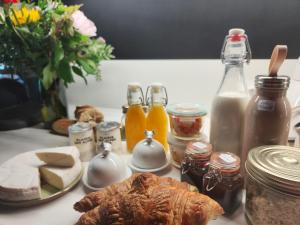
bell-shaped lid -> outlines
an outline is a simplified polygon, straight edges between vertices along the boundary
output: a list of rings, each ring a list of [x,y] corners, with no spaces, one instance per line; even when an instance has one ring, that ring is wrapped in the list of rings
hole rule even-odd
[[[145,131],[145,133],[146,139],[143,140],[136,144],[133,150],[132,163],[135,166],[142,169],[152,169],[159,168],[166,164],[167,163],[167,159],[165,151],[163,145],[157,141],[153,139],[154,132],[152,131]]]
[[[110,143],[106,143],[104,142],[98,146],[98,148],[99,154],[94,157],[90,162],[88,166],[87,176],[88,182],[89,185],[96,188],[104,187],[113,183],[119,180],[121,178],[120,177],[124,176],[125,170],[125,165],[120,157],[116,154],[112,152],[111,151],[112,147]]]

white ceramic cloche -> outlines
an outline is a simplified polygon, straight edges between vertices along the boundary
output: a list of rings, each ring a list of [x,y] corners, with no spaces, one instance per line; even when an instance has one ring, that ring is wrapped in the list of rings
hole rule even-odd
[[[165,151],[163,145],[157,141],[153,139],[154,133],[153,131],[145,131],[145,133],[146,139],[143,140],[136,144],[136,145],[133,150],[133,154],[131,163],[136,167],[138,168],[145,169],[153,169],[158,168],[163,166],[167,163],[167,159]]]
[[[125,176],[126,167],[124,163],[120,157],[116,153],[111,152],[112,148],[111,144],[103,142],[98,147],[100,153],[97,155],[90,161],[87,172],[87,183],[91,186],[97,188],[104,187],[120,180],[120,178]]]

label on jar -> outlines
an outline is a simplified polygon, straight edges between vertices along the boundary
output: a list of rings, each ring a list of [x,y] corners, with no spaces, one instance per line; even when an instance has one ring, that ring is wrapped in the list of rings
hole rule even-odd
[[[112,150],[120,153],[122,150],[122,145],[120,129],[118,128],[113,130],[112,130],[108,132],[100,132],[98,129],[97,134],[97,143],[106,142],[112,144]]]
[[[230,155],[226,154],[220,154],[219,157],[220,158],[225,162],[229,164],[236,162],[236,159]]]
[[[267,111],[271,112],[274,111],[275,107],[275,101],[271,100],[259,100],[257,104],[257,110],[262,111]]]

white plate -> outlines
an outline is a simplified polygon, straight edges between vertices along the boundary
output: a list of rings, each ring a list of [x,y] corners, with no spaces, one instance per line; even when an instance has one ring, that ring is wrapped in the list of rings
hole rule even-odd
[[[290,124],[289,139],[290,141],[295,140],[296,136],[298,136],[298,135],[295,130],[294,126],[298,123],[300,122],[300,106],[296,106],[298,107],[294,107],[292,111],[292,116]]]
[[[85,187],[92,191],[97,191],[102,189],[106,187],[97,188],[89,185],[87,181],[87,167],[86,165],[82,179],[82,181]],[[131,169],[127,166],[126,167],[126,174],[117,181],[115,182],[117,183],[122,182],[124,180],[128,178],[132,175],[132,173]]]
[[[167,160],[166,164],[165,164],[162,166],[158,168],[150,169],[145,169],[137,167],[132,164],[132,155],[129,160],[128,165],[131,169],[137,172],[143,172],[148,173],[146,172],[152,173],[157,172],[163,170],[169,166],[170,164],[171,159],[170,154],[167,154]]]

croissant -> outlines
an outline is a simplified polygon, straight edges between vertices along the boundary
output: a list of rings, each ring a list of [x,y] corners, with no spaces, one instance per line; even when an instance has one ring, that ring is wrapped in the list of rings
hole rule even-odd
[[[94,107],[89,105],[84,105],[82,106],[77,106],[74,113],[76,119],[80,122],[87,122],[94,121],[95,123],[99,123],[103,121],[104,117],[103,113],[98,110]]]
[[[175,179],[164,177],[160,177],[150,173],[134,173],[131,177],[120,183],[114,184],[108,187],[103,190],[97,192],[93,192],[88,194],[82,199],[74,205],[74,209],[80,212],[86,212],[92,209],[97,206],[106,199],[112,196],[118,196],[128,192],[131,189],[133,181],[137,182],[141,179],[145,180],[144,185],[149,185],[153,186],[158,185],[162,187],[165,186],[172,186],[174,187],[192,191],[197,191],[197,188],[188,184],[183,182],[179,182]]]
[[[76,225],[205,225],[210,220],[215,218],[223,213],[223,209],[215,201],[204,195],[194,192],[189,191],[186,185],[181,186],[180,183],[172,179],[167,179],[159,178],[154,175],[144,174],[137,174],[131,180],[131,187],[127,192],[123,192],[110,197],[106,196],[103,201],[99,201],[99,205],[82,215]],[[174,185],[166,185],[170,180]],[[127,179],[129,185],[130,187],[130,181]],[[161,184],[159,180],[164,180]],[[158,183],[152,183],[156,180]],[[161,185],[164,181],[165,183]]]

